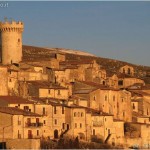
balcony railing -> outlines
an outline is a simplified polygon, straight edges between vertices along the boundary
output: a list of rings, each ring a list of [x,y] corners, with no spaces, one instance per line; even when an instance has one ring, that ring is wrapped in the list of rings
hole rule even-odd
[[[39,127],[43,126],[43,123],[26,123],[26,127]]]

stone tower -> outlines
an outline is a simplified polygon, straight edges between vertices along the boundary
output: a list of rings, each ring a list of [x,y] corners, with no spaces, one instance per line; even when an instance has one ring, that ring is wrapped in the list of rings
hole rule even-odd
[[[23,23],[21,22],[16,22],[14,21],[10,22],[6,21],[4,22],[0,22],[0,48],[1,60],[2,64],[6,65],[8,64],[17,63],[21,61],[22,59],[22,34],[24,27]]]

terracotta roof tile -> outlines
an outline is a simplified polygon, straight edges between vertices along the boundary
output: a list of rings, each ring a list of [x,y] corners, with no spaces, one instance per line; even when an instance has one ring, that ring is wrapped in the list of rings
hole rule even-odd
[[[40,115],[38,114],[27,111],[22,110],[14,107],[0,107],[0,112],[3,113],[14,115],[20,115],[27,116],[31,116],[40,117]]]
[[[25,99],[21,97],[13,96],[0,96],[0,102],[2,102],[2,101],[7,103],[10,104],[33,104],[33,102],[28,100],[29,99]]]

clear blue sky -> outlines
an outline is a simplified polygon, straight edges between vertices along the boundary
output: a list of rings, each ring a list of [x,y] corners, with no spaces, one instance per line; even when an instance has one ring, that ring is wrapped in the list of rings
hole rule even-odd
[[[150,2],[8,2],[8,8],[0,8],[0,20],[4,20],[4,17],[11,18],[15,20],[22,20],[25,24],[25,28],[23,38],[23,44],[30,45],[46,47],[57,47],[68,48],[87,51],[97,55],[98,56],[116,59],[126,61],[137,64],[146,65],[150,66]]]

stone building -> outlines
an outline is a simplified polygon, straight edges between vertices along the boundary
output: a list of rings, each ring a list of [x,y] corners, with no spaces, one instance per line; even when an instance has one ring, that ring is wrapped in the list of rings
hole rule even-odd
[[[41,128],[43,124],[41,122],[41,116],[37,114],[27,111],[22,110],[17,108],[9,107],[0,107],[0,120],[4,120],[0,122],[0,127],[4,130],[0,130],[0,138],[1,140],[12,139],[26,139],[39,138],[43,135],[42,134]]]
[[[145,83],[142,79],[134,77],[129,76],[124,74],[120,74],[116,75],[118,76],[118,87],[121,88],[126,88],[133,85],[139,83],[137,84],[145,85]]]
[[[0,84],[1,82],[0,87],[0,95],[4,95],[2,96],[8,95],[8,72],[7,74],[8,69],[7,66],[0,66]]]
[[[17,22],[13,21],[11,22],[5,21],[7,22],[0,22],[0,46],[1,60],[3,64],[7,64],[18,63],[22,60],[22,34],[24,27],[23,22]]]
[[[13,96],[0,96],[0,106],[7,107],[13,107],[27,111],[31,112],[35,112],[34,103],[33,101],[29,101],[28,99],[25,99],[21,97]]]
[[[135,71],[133,67],[128,65],[126,65],[121,67],[120,66],[119,72],[125,74],[132,76],[134,76]]]
[[[114,88],[118,88],[118,78],[116,74],[115,73],[107,72],[106,86],[107,85],[110,87]]]
[[[47,82],[41,81],[29,81],[27,82],[20,82],[20,96],[29,97],[38,97],[43,98],[41,97],[49,98],[47,97],[51,98],[62,99],[66,99],[64,100],[68,99],[69,95],[68,89],[57,84],[52,83],[45,81]]]

